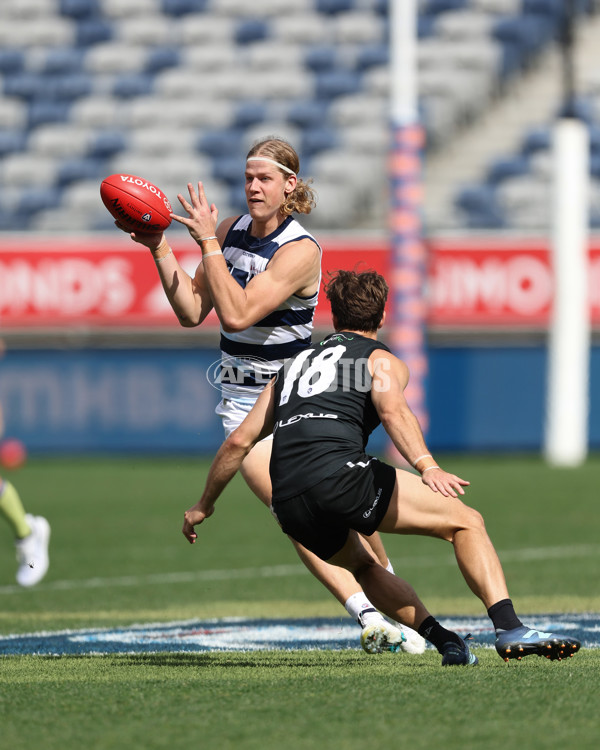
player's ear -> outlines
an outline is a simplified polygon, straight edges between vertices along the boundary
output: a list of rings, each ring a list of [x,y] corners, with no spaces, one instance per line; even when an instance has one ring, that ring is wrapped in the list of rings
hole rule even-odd
[[[335,314],[332,313],[332,321],[334,329],[334,330],[339,331],[338,320]]]
[[[386,312],[384,309],[383,314],[381,320],[378,326],[378,330],[382,328],[385,322],[386,318]]]

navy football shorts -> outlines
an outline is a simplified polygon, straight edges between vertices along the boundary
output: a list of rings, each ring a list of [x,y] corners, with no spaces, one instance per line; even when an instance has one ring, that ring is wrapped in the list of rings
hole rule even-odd
[[[311,488],[296,496],[282,500],[273,499],[273,511],[284,532],[326,561],[340,551],[346,542],[350,528],[368,536],[376,531],[387,511],[396,481],[396,469],[377,459],[363,454]]]

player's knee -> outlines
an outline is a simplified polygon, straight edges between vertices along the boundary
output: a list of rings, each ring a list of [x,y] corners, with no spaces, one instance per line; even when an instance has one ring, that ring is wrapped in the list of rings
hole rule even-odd
[[[461,525],[465,528],[485,533],[485,523],[482,514],[474,508],[465,505],[463,511],[464,519],[463,517]]]

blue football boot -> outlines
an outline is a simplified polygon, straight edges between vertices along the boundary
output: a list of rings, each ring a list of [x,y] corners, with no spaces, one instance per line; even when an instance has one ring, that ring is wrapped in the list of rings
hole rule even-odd
[[[497,653],[506,661],[513,659],[521,660],[525,656],[536,654],[552,660],[561,660],[568,657],[572,657],[580,648],[581,644],[579,640],[569,636],[536,630],[525,626],[508,630],[497,630],[495,646]]]
[[[466,642],[461,639],[462,646],[452,641],[445,643],[442,648],[442,666],[458,665],[469,666],[474,666],[478,664],[478,659],[470,650]]]

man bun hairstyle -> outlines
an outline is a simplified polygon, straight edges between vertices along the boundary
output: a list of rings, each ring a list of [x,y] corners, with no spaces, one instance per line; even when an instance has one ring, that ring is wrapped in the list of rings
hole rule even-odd
[[[315,193],[310,186],[312,180],[305,181],[298,177],[300,166],[298,154],[288,141],[276,136],[267,136],[253,144],[246,158],[254,156],[264,156],[283,165],[293,172],[297,177],[296,187],[284,200],[280,208],[282,215],[288,216],[295,212],[305,214],[309,214],[316,205]],[[281,174],[287,177],[288,173],[280,169]]]
[[[330,272],[328,280],[324,286],[325,293],[331,305],[332,312],[336,319],[338,330],[352,330],[368,332],[377,331],[383,317],[389,289],[384,277],[374,271],[369,270],[361,272],[342,270],[335,272]]]

